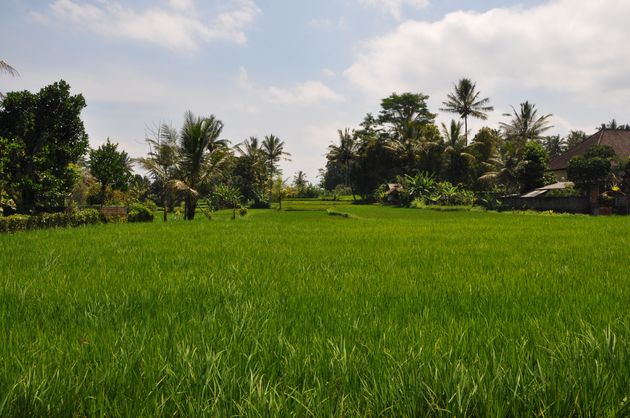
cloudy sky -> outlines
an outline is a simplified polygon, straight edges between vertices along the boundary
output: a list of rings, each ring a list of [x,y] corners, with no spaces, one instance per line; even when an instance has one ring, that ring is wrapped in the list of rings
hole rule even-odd
[[[144,141],[146,129],[164,121],[179,127],[187,108],[200,115],[214,114],[226,123],[223,137],[237,143],[250,136],[279,135],[285,142],[293,161],[284,163],[286,177],[303,169],[312,181],[323,164],[326,147],[337,137],[336,129],[356,126],[367,112],[378,112],[380,99],[394,92],[421,92],[430,96],[430,107],[435,113],[456,80],[462,77],[473,78],[484,96],[490,97],[496,110],[485,124],[495,127],[505,111],[525,100],[535,103],[541,112],[554,114],[554,132],[563,135],[573,128],[592,132],[597,125],[613,118],[630,123],[630,24],[630,0],[484,0],[43,0],[0,0],[0,57],[20,71],[19,79],[0,74],[0,90],[36,89],[60,79],[68,81],[75,92],[84,94],[88,104],[83,116],[93,147],[111,137],[135,157],[146,153]],[[449,121],[451,116],[440,114],[438,121]],[[482,125],[477,121],[471,125],[474,131]]]

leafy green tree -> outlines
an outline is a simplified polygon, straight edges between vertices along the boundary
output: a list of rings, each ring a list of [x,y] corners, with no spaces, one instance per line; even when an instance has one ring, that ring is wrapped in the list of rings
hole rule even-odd
[[[548,154],[542,145],[535,141],[531,141],[526,144],[523,154],[523,158],[516,167],[516,179],[519,184],[521,194],[543,186],[545,170],[548,162]]]
[[[480,98],[480,92],[476,90],[476,83],[467,78],[462,78],[454,86],[454,92],[448,95],[446,101],[442,103],[444,107],[439,110],[457,114],[464,120],[464,135],[467,146],[468,142],[468,116],[484,120],[488,119],[487,113],[493,111],[494,107],[489,105],[490,98]]]
[[[274,135],[267,135],[262,143],[262,153],[264,157],[267,168],[267,172],[270,183],[269,192],[271,201],[271,193],[274,175],[279,173],[278,164],[282,158],[288,161],[289,153],[284,151],[284,142]]]
[[[82,95],[71,95],[69,85],[63,80],[43,88],[36,94],[25,91],[8,93],[0,106],[0,135],[22,150],[19,159],[10,161],[8,169],[12,174],[12,183],[11,188],[15,193],[14,197],[19,213],[30,213],[36,211],[52,211],[62,209],[76,179],[76,172],[73,167],[88,149],[88,138],[80,114],[85,105],[85,101]]]
[[[118,143],[112,143],[108,137],[106,143],[89,152],[89,165],[90,173],[98,180],[100,187],[101,204],[106,204],[106,193],[108,186],[115,190],[119,190],[123,191],[127,190],[131,176],[131,161],[128,155],[125,151],[118,151]]]
[[[512,106],[513,114],[505,113],[504,116],[513,118],[509,123],[501,122],[500,125],[505,134],[507,139],[517,143],[519,147],[525,145],[528,141],[539,140],[542,138],[542,134],[553,127],[548,120],[553,116],[550,114],[539,116],[535,106],[527,101],[521,103],[519,112]]]
[[[396,139],[400,142],[404,142],[411,139],[419,137],[419,129],[423,126],[434,123],[435,115],[429,111],[427,101],[429,96],[419,93],[408,93],[398,94],[394,93],[381,101],[381,109],[377,121],[381,125],[389,132],[391,138]]]
[[[616,155],[614,151],[611,147],[601,145],[597,145],[591,147],[584,155],[573,157],[569,162],[567,173],[568,179],[574,183],[578,189],[587,192],[590,188],[595,186],[600,188],[608,186],[612,182],[614,173],[613,171]]]

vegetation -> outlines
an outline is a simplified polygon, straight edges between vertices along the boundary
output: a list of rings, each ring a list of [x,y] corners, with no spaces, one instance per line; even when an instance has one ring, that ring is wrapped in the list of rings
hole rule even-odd
[[[108,137],[106,143],[89,152],[89,165],[90,173],[97,179],[101,186],[100,195],[101,199],[99,203],[106,204],[106,193],[108,188],[125,191],[128,188],[131,177],[131,162],[126,152],[122,151],[118,151],[118,144],[111,143]]]
[[[479,97],[480,93],[476,89],[476,83],[469,79],[463,77],[454,87],[454,93],[447,95],[447,101],[443,102],[444,108],[440,110],[458,114],[464,121],[464,129],[465,145],[468,145],[468,117],[470,116],[486,121],[488,112],[492,112],[495,108],[489,105],[491,99]]]
[[[0,416],[117,416],[121,415],[182,416],[284,415],[369,416],[626,416],[628,409],[627,389],[630,385],[630,317],[626,308],[630,290],[627,272],[628,245],[622,233],[626,219],[475,212],[436,212],[340,204],[335,210],[353,217],[327,216],[328,202],[284,202],[310,211],[252,211],[247,220],[229,221],[231,213],[218,212],[212,221],[111,225],[0,236],[0,362]]]
[[[28,214],[44,211],[55,211],[64,210],[67,196],[72,189],[77,178],[74,166],[88,149],[88,140],[80,114],[85,105],[85,99],[80,95],[70,95],[70,86],[64,80],[43,88],[34,94],[27,91],[7,93],[0,107],[0,137],[9,141],[0,150],[9,155],[3,164],[3,191],[15,204],[19,213]]]

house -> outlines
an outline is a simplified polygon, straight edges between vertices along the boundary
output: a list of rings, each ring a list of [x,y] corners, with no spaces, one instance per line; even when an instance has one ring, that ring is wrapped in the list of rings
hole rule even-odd
[[[615,152],[618,157],[622,160],[627,160],[630,156],[630,131],[610,129],[602,129],[597,133],[588,138],[584,141],[576,146],[568,150],[558,157],[552,160],[549,165],[551,173],[554,173],[559,182],[567,179],[567,169],[570,161],[574,156],[584,155],[593,145],[605,145],[611,147]]]

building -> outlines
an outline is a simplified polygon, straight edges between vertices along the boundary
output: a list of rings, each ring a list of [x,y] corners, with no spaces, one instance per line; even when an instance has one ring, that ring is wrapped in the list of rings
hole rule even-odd
[[[622,160],[627,160],[630,156],[630,131],[610,129],[603,129],[576,146],[568,150],[564,153],[550,162],[549,166],[552,173],[554,173],[559,182],[567,179],[567,169],[570,161],[574,156],[584,155],[593,145],[605,145],[611,147],[615,152],[618,157]]]

